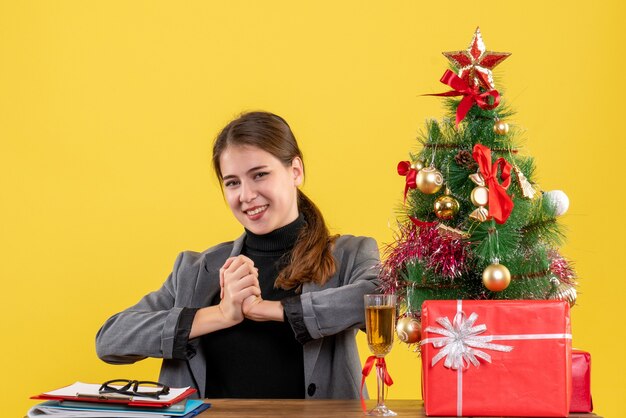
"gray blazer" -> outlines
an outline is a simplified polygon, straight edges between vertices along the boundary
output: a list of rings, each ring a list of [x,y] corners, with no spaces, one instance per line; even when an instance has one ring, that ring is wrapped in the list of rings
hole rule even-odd
[[[204,397],[207,367],[207,360],[198,346],[199,339],[190,340],[187,358],[181,359],[173,357],[175,339],[180,315],[183,308],[199,308],[208,306],[220,290],[219,281],[219,270],[228,257],[240,254],[244,239],[244,235],[233,242],[222,243],[201,253],[186,251],[178,256],[172,272],[160,289],[145,296],[135,305],[111,317],[98,332],[96,338],[96,352],[103,361],[114,364],[130,364],[150,356],[163,359],[159,380],[172,387],[192,387],[197,389],[200,397]],[[323,286],[310,283],[304,284],[300,299],[302,316],[299,320],[304,323],[312,339],[303,345],[306,398],[358,398],[361,380],[361,367],[355,339],[358,329],[364,329],[364,307],[363,294],[376,293],[379,262],[379,252],[374,238],[343,235],[336,240],[333,252],[337,267],[335,275]]]

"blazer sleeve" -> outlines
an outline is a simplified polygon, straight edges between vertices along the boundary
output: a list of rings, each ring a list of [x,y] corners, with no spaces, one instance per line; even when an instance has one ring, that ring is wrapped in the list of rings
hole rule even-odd
[[[184,282],[197,278],[200,263],[198,253],[184,252],[177,257],[173,270],[161,288],[145,296],[135,305],[113,316],[106,321],[96,335],[96,349],[98,357],[107,363],[118,364],[134,363],[147,357],[153,357],[167,359],[176,358],[176,344],[177,336],[180,344],[180,335],[177,335],[180,321],[186,322],[185,317],[190,313],[188,308],[177,306],[181,284],[186,288],[194,289],[194,286]]]
[[[375,240],[368,237],[350,237],[344,236],[345,241],[338,265],[338,287],[327,288],[322,290],[307,292],[283,302],[285,316],[290,323],[299,342],[305,343],[311,340],[338,333],[347,329],[356,328],[364,329],[365,325],[363,294],[376,293],[378,286],[378,274],[380,266],[380,260],[378,248]]]

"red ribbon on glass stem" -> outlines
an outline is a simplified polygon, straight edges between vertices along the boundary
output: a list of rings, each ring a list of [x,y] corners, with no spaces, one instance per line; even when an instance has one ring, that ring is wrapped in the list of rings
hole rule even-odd
[[[511,182],[511,164],[501,157],[492,166],[491,157],[491,150],[487,147],[481,144],[475,144],[473,151],[473,158],[478,163],[480,172],[482,174],[485,184],[489,191],[488,199],[489,215],[493,217],[499,225],[506,222],[515,204],[506,192]],[[498,170],[500,167],[501,173],[498,180]]]
[[[360,393],[360,397],[362,409],[364,413],[368,410],[367,409],[363,395],[363,389],[365,382],[366,378],[370,373],[375,363],[377,369],[377,373],[381,376],[383,381],[385,385],[389,386],[393,385],[393,381],[387,370],[385,361],[384,357],[369,356],[366,361],[362,371],[362,380]]]
[[[406,180],[404,194],[404,201],[406,201],[406,197],[409,189],[414,189],[417,187],[416,182],[416,178],[418,171],[414,168],[412,168],[409,161],[402,161],[398,163],[397,170],[398,174],[406,177]]]
[[[499,104],[500,100],[500,96],[497,90],[491,90],[481,93],[478,86],[473,88],[468,85],[466,81],[457,76],[454,72],[447,70],[439,81],[453,88],[453,90],[447,92],[435,94],[426,94],[429,96],[464,96],[458,106],[456,113],[456,127],[463,120],[468,112],[474,104],[478,105],[481,109],[490,110],[496,108]],[[493,101],[491,104],[487,98],[493,97]]]

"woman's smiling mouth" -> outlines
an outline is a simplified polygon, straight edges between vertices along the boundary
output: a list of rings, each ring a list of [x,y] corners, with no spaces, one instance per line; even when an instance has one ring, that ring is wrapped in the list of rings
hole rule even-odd
[[[249,217],[253,217],[256,215],[258,215],[263,212],[267,209],[269,205],[265,205],[261,206],[258,206],[244,211]]]

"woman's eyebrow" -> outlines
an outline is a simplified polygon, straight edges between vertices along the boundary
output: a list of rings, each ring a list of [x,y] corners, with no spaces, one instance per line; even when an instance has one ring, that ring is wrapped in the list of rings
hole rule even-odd
[[[261,166],[256,166],[247,170],[246,174],[262,169],[265,169],[269,166],[265,165],[259,165]],[[233,178],[237,178],[237,176],[235,175],[227,175],[223,177],[223,180],[231,179]]]

